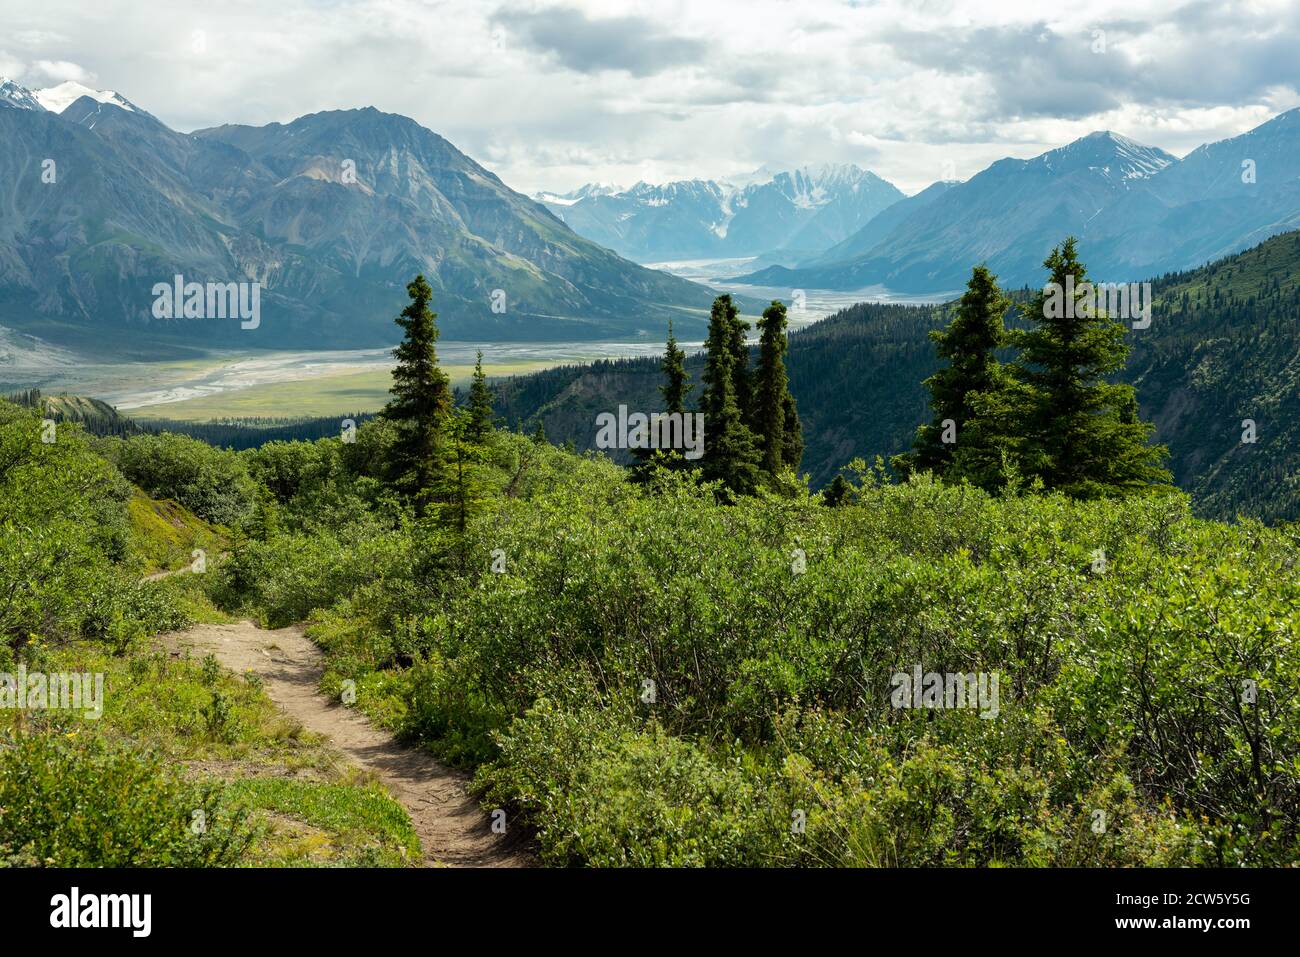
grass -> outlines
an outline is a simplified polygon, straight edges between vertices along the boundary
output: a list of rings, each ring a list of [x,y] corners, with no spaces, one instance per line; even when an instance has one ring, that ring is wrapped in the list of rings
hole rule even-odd
[[[285,382],[269,383],[192,399],[130,409],[124,414],[143,422],[159,418],[198,422],[227,418],[268,417],[282,418],[326,416],[336,414],[379,411],[390,398],[391,375],[388,369],[372,369],[364,371],[333,374]],[[556,364],[547,360],[527,360],[517,362],[485,364],[485,372],[490,376],[518,375],[540,370]],[[455,386],[466,386],[473,371],[472,365],[442,365]]]
[[[368,866],[399,867],[420,861],[422,852],[419,840],[405,811],[377,782],[329,783],[299,779],[258,777],[237,779],[226,785],[226,797],[236,806],[246,808],[267,832],[257,846],[253,863],[264,866]]]
[[[211,560],[230,545],[225,531],[202,520],[173,500],[154,500],[137,487],[128,503],[132,551],[142,561],[144,573],[181,568],[191,563],[194,549],[203,549]]]
[[[164,651],[142,646],[121,657],[96,643],[79,642],[62,647],[30,649],[29,670],[99,673],[104,675],[103,714],[96,720],[77,712],[0,710],[0,735],[21,729],[68,736],[99,735],[143,753],[157,754],[195,779],[218,784],[228,805],[248,811],[258,835],[243,863],[254,866],[405,866],[421,862],[421,846],[405,810],[379,783],[346,766],[322,739],[280,712],[261,689],[260,682],[221,670],[213,660],[174,659]]]

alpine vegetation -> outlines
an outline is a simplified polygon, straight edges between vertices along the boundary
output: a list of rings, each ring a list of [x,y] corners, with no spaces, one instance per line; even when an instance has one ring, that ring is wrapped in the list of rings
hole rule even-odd
[[[704,453],[704,413],[667,412],[629,413],[626,405],[619,405],[617,413],[601,412],[596,417],[596,447],[600,449],[675,450],[682,451],[682,457],[690,462],[700,459]]]

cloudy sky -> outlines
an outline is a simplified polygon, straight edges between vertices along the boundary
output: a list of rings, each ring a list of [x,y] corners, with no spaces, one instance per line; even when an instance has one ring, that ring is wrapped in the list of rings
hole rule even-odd
[[[938,178],[966,178],[1003,155],[1029,157],[1096,129],[1111,129],[1181,155],[1203,142],[1234,135],[1300,103],[1300,5],[1292,0],[1201,2],[1079,0],[1069,3],[937,0],[561,0],[202,0],[95,0],[3,0],[0,72],[34,88],[70,79],[122,93],[178,130],[232,122],[262,124],[316,111],[370,105],[416,118],[524,191],[569,189],[588,181],[620,183],[739,175],[760,166],[855,161],[912,193]]]

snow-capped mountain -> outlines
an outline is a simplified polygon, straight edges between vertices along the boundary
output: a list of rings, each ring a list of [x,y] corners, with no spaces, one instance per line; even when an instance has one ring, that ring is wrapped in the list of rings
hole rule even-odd
[[[130,112],[142,112],[135,105],[115,91],[93,89],[75,81],[66,81],[58,85],[34,91],[34,96],[45,109],[55,113],[62,113],[79,98],[87,96],[98,102],[115,105]]]
[[[1192,268],[1255,244],[1280,231],[1300,227],[1300,109],[1284,113],[1239,137],[1200,147],[1183,159],[1110,131],[1097,131],[1031,159],[1000,159],[966,182],[908,199],[821,256],[800,261],[799,268],[772,266],[740,279],[760,285],[850,290],[880,283],[898,291],[936,293],[961,289],[973,264],[986,262],[1007,286],[1041,281],[1043,257],[1068,234],[1076,236],[1092,275],[1102,281],[1131,281],[1170,271]]]
[[[20,109],[41,111],[45,109],[35,94],[25,87],[6,77],[0,77],[0,108],[6,107]]]
[[[612,195],[623,191],[622,187],[612,184],[588,183],[574,190],[561,194],[545,191],[535,193],[533,198],[544,205],[551,206],[570,206],[590,196]]]
[[[799,167],[772,173],[765,166],[754,173],[724,181],[695,179],[658,184],[639,182],[628,190],[592,192],[580,197],[561,197],[564,202],[546,202],[549,209],[581,234],[640,262],[654,262],[696,258],[747,256],[778,250],[798,250],[812,254],[844,239],[904,194],[872,173],[850,164]]]

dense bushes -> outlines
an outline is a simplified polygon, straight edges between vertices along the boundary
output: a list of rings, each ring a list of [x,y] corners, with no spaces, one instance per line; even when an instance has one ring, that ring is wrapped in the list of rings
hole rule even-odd
[[[126,477],[155,497],[174,499],[207,521],[231,528],[238,528],[252,517],[258,500],[258,485],[252,480],[242,459],[235,453],[215,448],[188,436],[166,433],[158,435],[139,435],[107,444],[108,454]]]
[[[182,622],[157,596],[154,586],[141,586],[130,562],[130,535],[127,508],[132,489],[118,471],[90,450],[77,426],[63,425],[49,433],[36,413],[0,401],[0,664],[8,653],[34,641],[58,641],[81,637],[101,638],[118,645]]]
[[[214,790],[186,781],[157,759],[105,741],[94,735],[32,734],[0,743],[0,862],[66,867],[230,866],[239,862],[254,837],[241,814],[225,812]]]
[[[311,602],[342,599],[317,631],[331,652],[332,680],[357,678],[363,707],[427,741],[446,758],[479,765],[477,783],[493,806],[510,806],[535,826],[546,859],[558,863],[625,864],[1110,865],[1300,862],[1300,729],[1296,701],[1299,596],[1295,532],[1195,521],[1181,496],[1089,503],[1038,494],[1000,498],[919,479],[906,486],[877,485],[864,470],[843,508],[826,509],[815,499],[759,498],[720,508],[711,493],[675,476],[645,493],[596,462],[570,457],[570,473],[533,487],[528,497],[499,496],[460,539],[421,526],[389,532],[377,561],[374,540],[340,535],[320,558],[307,543],[278,543],[249,594],[262,603],[321,565],[328,585]],[[996,718],[972,710],[891,707],[892,676],[918,666],[927,672],[997,674],[1000,692]]]
[[[355,679],[361,706],[386,725],[420,738],[446,759],[475,766],[483,799],[533,826],[547,862],[610,865],[1072,865],[1290,864],[1300,862],[1300,717],[1297,708],[1300,602],[1296,530],[1197,521],[1180,495],[1083,503],[1052,494],[996,497],[919,478],[904,486],[881,484],[863,467],[835,510],[808,496],[761,497],[719,507],[712,491],[676,474],[647,489],[632,486],[611,465],[498,432],[481,469],[487,494],[462,535],[433,521],[414,522],[376,478],[384,424],[362,427],[355,442],[291,443],[242,454],[251,510],[244,539],[202,582],[226,608],[257,614],[274,626],[316,615],[313,634],[328,650],[327,689]],[[98,584],[76,584],[76,631],[129,636],[166,619],[151,595],[114,585],[108,567]],[[925,671],[998,677],[996,708],[895,708],[895,675]],[[157,446],[150,475],[188,474],[189,449]],[[114,535],[70,543],[104,562]]]

